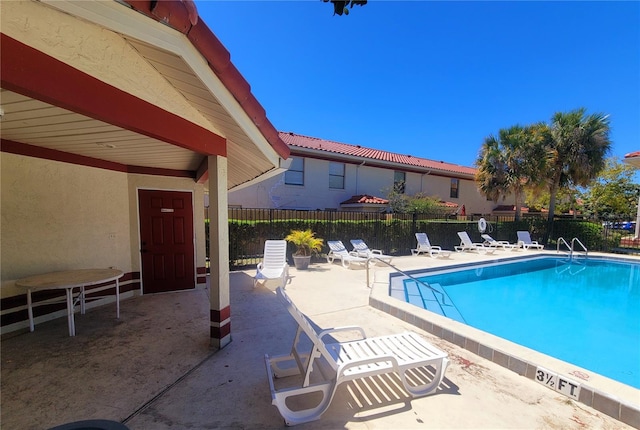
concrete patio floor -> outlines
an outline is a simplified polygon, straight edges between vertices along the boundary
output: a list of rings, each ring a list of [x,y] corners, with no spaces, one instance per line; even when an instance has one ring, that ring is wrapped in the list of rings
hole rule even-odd
[[[131,429],[246,429],[283,428],[285,423],[272,404],[263,356],[288,353],[296,326],[270,289],[264,287],[252,288],[252,271],[231,272],[232,343],[216,353],[209,347],[209,302],[207,289],[136,297],[121,302],[121,318],[116,321],[113,306],[104,306],[76,316],[77,337],[68,337],[66,318],[37,325],[35,331],[3,339],[1,345],[1,425],[3,429],[43,429],[73,421],[101,418],[123,422]],[[309,271],[291,270],[292,280],[286,290],[295,303],[321,328],[358,324],[371,336],[414,331],[448,353],[452,362],[437,393],[414,400],[403,391],[390,388],[378,390],[370,384],[350,383],[340,386],[329,409],[319,421],[296,426],[301,429],[405,429],[428,428],[446,429],[477,428],[622,429],[631,427],[581,403],[576,402],[533,381],[370,306],[365,270],[347,270],[336,264],[312,264]],[[496,257],[456,254],[448,261],[421,256],[395,258],[393,263],[404,270]],[[377,277],[385,277],[383,268],[378,270]]]

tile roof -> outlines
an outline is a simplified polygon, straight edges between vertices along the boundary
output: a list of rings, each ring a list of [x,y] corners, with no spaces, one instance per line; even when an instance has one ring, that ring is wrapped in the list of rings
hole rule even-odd
[[[368,195],[355,195],[339,204],[388,204],[389,200],[374,196]]]
[[[631,158],[640,157],[640,151],[636,151],[634,152],[633,152],[626,154],[624,158]]]
[[[291,147],[296,147],[322,151],[338,155],[344,155],[364,158],[384,162],[403,164],[421,170],[432,170],[450,174],[475,175],[476,171],[475,168],[458,165],[441,161],[436,161],[423,158],[364,147],[360,145],[353,145],[317,138],[305,136],[289,132],[279,132],[280,137],[285,143]]]
[[[640,151],[635,151],[625,155],[623,161],[636,168],[640,168]]]

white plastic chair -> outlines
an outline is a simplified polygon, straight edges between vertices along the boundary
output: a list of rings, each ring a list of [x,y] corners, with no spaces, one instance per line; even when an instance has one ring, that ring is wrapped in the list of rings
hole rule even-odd
[[[507,241],[500,241],[496,240],[487,234],[482,234],[481,236],[484,240],[483,246],[487,246],[492,247],[497,249],[512,250],[512,251],[517,249],[517,244],[511,244]]]
[[[374,249],[370,249],[365,242],[361,239],[352,239],[350,241],[354,248],[352,252],[357,256],[365,258],[375,258],[386,262],[391,263],[393,257],[388,255],[383,254],[381,250]]]
[[[400,380],[404,389],[413,397],[424,396],[436,391],[442,381],[449,362],[447,353],[435,347],[416,334],[409,332],[372,338],[367,338],[363,329],[355,326],[328,329],[317,332],[309,320],[297,308],[282,288],[277,288],[276,292],[283,304],[298,324],[297,330],[290,353],[272,357],[265,355],[265,361],[273,405],[277,407],[287,425],[294,425],[319,419],[328,408],[334,395],[336,389],[341,383],[384,374],[396,373]],[[287,403],[288,398],[299,398],[308,395],[313,399],[314,406],[307,409],[292,409]],[[349,341],[336,341],[331,335],[337,332],[351,332],[358,335],[357,339]],[[293,376],[296,384],[278,384],[287,386],[277,389],[274,379]],[[421,369],[428,366],[433,367],[433,377],[425,378]],[[414,372],[419,373],[420,377],[416,378]]]
[[[541,250],[545,247],[536,241],[532,241],[529,231],[517,231],[518,243],[518,247],[522,247],[526,250],[533,248]]]
[[[422,253],[429,253],[430,257],[440,257],[447,258],[451,255],[451,251],[446,250],[442,250],[441,246],[431,245],[426,233],[418,232],[415,235],[417,242],[417,248],[411,250],[412,255],[416,256]]]
[[[284,240],[265,240],[263,261],[257,265],[257,272],[254,278],[254,288],[260,284],[264,285],[268,280],[281,279],[280,286],[284,287],[285,284],[289,278],[288,269],[288,265],[286,259],[287,242]]]
[[[470,251],[476,251],[480,253],[487,253],[492,254],[495,250],[495,248],[486,247],[481,243],[473,243],[470,238],[466,231],[462,231],[457,233],[461,240],[461,244],[454,249],[459,252]]]
[[[344,245],[341,241],[327,241],[327,245],[329,246],[330,250],[327,256],[327,261],[331,264],[336,259],[340,260],[343,267],[347,268],[351,268],[351,264],[358,264],[364,266],[370,262],[367,258],[359,257],[355,253],[347,251]]]

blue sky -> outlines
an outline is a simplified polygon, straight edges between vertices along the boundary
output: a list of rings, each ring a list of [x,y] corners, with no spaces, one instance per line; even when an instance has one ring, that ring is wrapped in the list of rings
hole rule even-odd
[[[297,1],[195,1],[200,15],[230,52],[232,61],[247,80],[274,126],[279,130],[459,164],[472,167],[484,138],[512,125],[548,121],[555,112],[585,107],[589,113],[610,114],[612,155],[621,158],[627,153],[640,149],[640,2],[547,2],[371,1],[364,7],[355,7],[348,16],[333,16],[332,6],[319,0]]]

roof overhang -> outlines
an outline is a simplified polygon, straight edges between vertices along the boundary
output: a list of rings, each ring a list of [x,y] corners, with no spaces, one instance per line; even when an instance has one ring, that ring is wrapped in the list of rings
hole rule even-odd
[[[295,146],[291,146],[291,156],[302,156],[331,161],[336,161],[372,167],[376,167],[416,173],[426,175],[430,175],[472,180],[476,180],[474,175],[444,170],[439,170],[435,168],[427,168],[418,166],[414,166],[403,163],[370,158],[345,154],[341,154],[320,150]]]
[[[636,168],[640,169],[640,151],[636,151],[625,155],[623,161],[630,165],[635,167]]]
[[[192,177],[202,177],[202,172],[195,174],[209,155],[227,156],[228,161],[228,188],[235,187],[280,167],[290,152],[266,117],[264,110],[250,92],[250,87],[231,63],[229,54],[202,21],[194,18],[194,6],[188,2],[112,1],[44,1],[1,2],[2,56],[0,80],[2,84],[2,138],[27,148],[35,147],[120,165],[179,172],[192,172]],[[172,18],[151,16],[154,10],[166,14]],[[73,43],[80,40],[78,47],[55,46]]]

